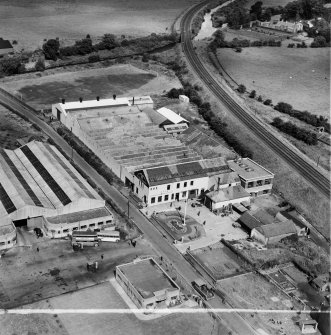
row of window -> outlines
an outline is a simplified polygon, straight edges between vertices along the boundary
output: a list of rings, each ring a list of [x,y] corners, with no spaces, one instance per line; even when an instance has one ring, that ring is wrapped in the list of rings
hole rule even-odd
[[[96,223],[92,223],[88,225],[83,225],[65,229],[63,229],[63,233],[69,233],[70,231],[85,230],[88,228],[92,230],[97,229],[99,229],[96,227],[100,227],[105,223],[103,222],[100,222]],[[106,221],[106,224],[110,224],[112,221],[113,220],[110,220]],[[60,234],[61,232],[62,231],[57,231],[57,234]]]
[[[157,201],[158,203],[164,201],[170,201],[168,193],[167,195],[157,197]],[[182,194],[181,192],[182,198],[186,198],[187,194],[187,191],[183,191]],[[152,204],[156,202],[156,197],[152,197],[151,200],[151,202]],[[176,200],[179,200],[180,193],[176,193]],[[171,200],[175,200],[175,194],[171,194]]]
[[[260,180],[256,181],[256,183],[255,187],[266,185],[267,185],[271,184],[271,180],[270,179],[266,179],[265,181],[264,179],[264,183],[263,185],[263,180]],[[250,188],[254,187],[254,182],[249,182],[247,187]]]

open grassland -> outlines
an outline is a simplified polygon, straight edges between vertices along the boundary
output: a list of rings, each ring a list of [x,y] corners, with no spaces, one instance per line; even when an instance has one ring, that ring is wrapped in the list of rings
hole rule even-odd
[[[166,0],[162,1],[152,0],[69,0],[65,1],[47,0],[0,0],[0,9],[1,34],[3,38],[18,41],[17,50],[33,50],[41,46],[44,39],[59,37],[60,41],[68,44],[89,34],[93,37],[109,33],[120,35],[143,36],[153,33],[164,33],[168,31],[177,16],[185,9],[196,1],[190,0]]]
[[[74,71],[75,67],[71,68],[45,71],[40,78],[40,74],[26,74],[0,83],[0,86],[9,91],[18,95],[22,95],[23,99],[36,108],[50,108],[51,104],[60,102],[60,98],[64,98],[68,101],[77,101],[81,96],[85,100],[90,100],[95,99],[98,95],[102,99],[107,98],[111,98],[113,94],[127,96],[159,94],[174,87],[181,87],[180,82],[175,78],[171,78],[155,71],[143,70],[128,64],[122,64],[104,68],[83,68]]]
[[[329,48],[316,49],[297,49],[269,47],[258,48],[252,47],[243,49],[241,53],[237,53],[230,49],[218,49],[218,56],[221,63],[225,69],[237,82],[245,85],[248,91],[256,90],[257,94],[270,99],[276,104],[282,101],[291,104],[295,109],[302,110],[306,110],[317,115],[329,116],[330,104],[330,99],[329,95],[330,87],[329,75],[330,69],[330,52]]]
[[[139,321],[134,314],[80,314],[78,309],[128,309],[126,303],[109,282],[104,283],[87,289],[80,290],[76,292],[52,298],[30,305],[23,307],[34,309],[38,308],[43,309],[73,309],[78,312],[75,314],[38,314],[30,316],[8,315],[0,316],[0,321],[1,335],[28,334],[45,334],[88,335],[92,334],[97,335],[105,334],[120,335],[124,334],[131,335],[164,335],[168,334],[177,335],[188,334],[192,335],[217,334],[213,332],[213,323],[208,314],[204,313],[197,316],[193,314],[180,314],[167,316],[147,321]]]

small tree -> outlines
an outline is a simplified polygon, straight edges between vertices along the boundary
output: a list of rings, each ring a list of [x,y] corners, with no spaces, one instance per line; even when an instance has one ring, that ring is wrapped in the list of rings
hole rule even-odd
[[[251,98],[255,98],[256,96],[256,91],[254,90],[252,90],[249,96]]]
[[[86,39],[91,39],[90,34],[87,34],[86,37]]]
[[[246,91],[246,87],[242,84],[241,83],[238,87],[238,89],[237,89],[239,93],[245,93]]]
[[[90,55],[88,58],[89,63],[92,63],[100,61],[100,56],[97,54],[93,55]]]
[[[257,99],[259,102],[262,102],[263,100],[261,95],[259,95]]]
[[[46,59],[55,60],[53,61],[57,60],[59,53],[59,47],[60,45],[58,39],[50,39],[45,43],[43,45],[43,51]]]
[[[35,70],[38,71],[44,71],[45,69],[45,63],[43,58],[38,58],[38,59],[35,65]]]
[[[149,60],[149,56],[147,54],[143,54],[142,58],[142,62],[148,62]]]
[[[271,99],[267,99],[264,101],[264,105],[268,105],[268,106],[272,104],[272,100]]]

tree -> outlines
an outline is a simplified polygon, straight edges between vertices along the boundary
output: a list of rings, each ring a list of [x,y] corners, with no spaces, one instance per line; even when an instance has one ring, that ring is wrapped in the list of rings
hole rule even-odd
[[[271,99],[267,99],[264,101],[264,105],[271,105],[272,104],[272,100]]]
[[[93,54],[95,55],[90,55],[88,58],[89,63],[92,63],[100,61],[100,56],[97,54]]]
[[[177,99],[179,98],[179,93],[177,89],[176,88],[172,88],[169,92],[168,90],[167,96],[168,98]]]
[[[292,112],[293,108],[290,104],[282,102],[280,102],[273,108],[276,110],[282,113],[290,114]]]
[[[2,72],[7,75],[13,75],[22,73],[25,71],[25,67],[20,58],[7,58],[0,61],[0,72]]]
[[[46,59],[52,60],[56,61],[59,55],[59,49],[60,45],[58,39],[50,39],[45,43],[43,45],[43,51]]]
[[[83,55],[89,54],[89,53],[93,52],[93,48],[92,41],[90,38],[86,38],[75,42],[75,45],[77,49],[78,54]]]
[[[256,16],[256,19],[260,20],[262,12],[262,3],[263,5],[262,1],[257,1],[256,3],[251,6],[250,12],[251,16],[252,14]]]
[[[252,90],[249,96],[251,98],[255,98],[256,96],[256,91],[254,90]]]
[[[44,71],[45,69],[45,64],[44,59],[40,57],[40,59],[39,57],[35,65],[35,70],[38,71]]]
[[[237,89],[239,93],[245,93],[246,91],[246,87],[242,84],[240,84]]]
[[[263,100],[261,95],[259,95],[257,99],[259,102],[262,102]]]

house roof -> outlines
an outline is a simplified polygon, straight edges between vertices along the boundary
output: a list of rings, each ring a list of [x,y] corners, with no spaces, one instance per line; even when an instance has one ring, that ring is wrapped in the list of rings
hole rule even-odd
[[[291,221],[284,221],[286,222],[281,222],[277,223],[269,224],[257,227],[255,229],[268,238],[272,237],[281,236],[287,234],[296,234],[297,232],[296,228],[293,222]]]
[[[239,222],[247,228],[251,230],[255,228],[263,225],[263,223],[258,220],[254,217],[247,211],[239,218]]]
[[[184,122],[188,123],[188,121],[182,117],[180,115],[169,109],[164,107],[161,108],[156,111],[170,121],[175,124],[182,122]]]
[[[11,49],[13,48],[9,40],[6,40],[0,39],[0,49]]]
[[[264,225],[271,224],[275,222],[275,218],[264,210],[262,209],[257,211],[252,215],[256,218]]]
[[[231,171],[225,162],[224,158],[213,158],[215,159],[202,160],[164,166],[146,169],[144,171],[147,180],[150,186],[159,185],[168,182],[168,183],[178,181],[210,176],[219,173],[227,173]]]
[[[208,193],[206,196],[210,199],[215,203],[220,203],[226,201],[230,201],[230,200],[246,198],[250,196],[250,194],[244,190],[241,186],[232,186],[234,187],[229,187],[227,188],[214,191]]]

